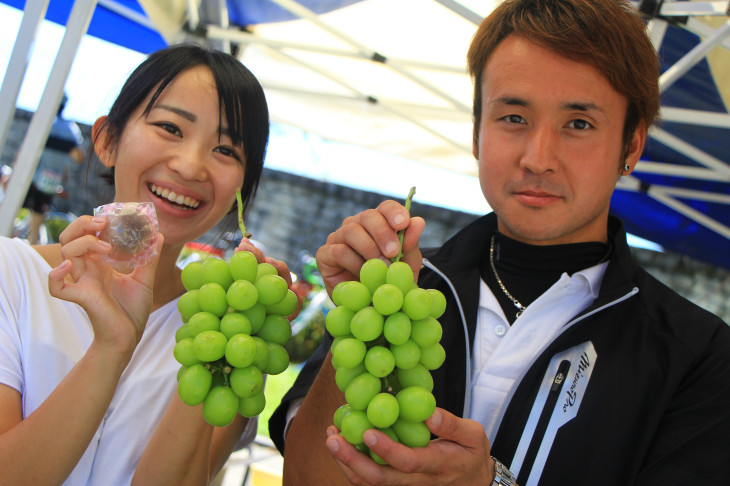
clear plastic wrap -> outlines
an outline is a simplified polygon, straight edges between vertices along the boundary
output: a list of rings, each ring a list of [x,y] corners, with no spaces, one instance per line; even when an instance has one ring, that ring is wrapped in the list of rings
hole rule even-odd
[[[111,244],[114,249],[102,258],[113,267],[121,271],[131,271],[137,266],[144,265],[157,254],[156,245],[158,234],[158,223],[153,203],[119,203],[115,202],[94,208],[94,217],[108,217],[108,225],[100,232],[96,234],[98,238]]]

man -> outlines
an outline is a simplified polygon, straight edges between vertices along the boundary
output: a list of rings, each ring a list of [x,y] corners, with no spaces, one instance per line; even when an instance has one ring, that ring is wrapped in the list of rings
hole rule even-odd
[[[63,186],[68,180],[72,171],[72,165],[80,165],[84,159],[84,153],[82,148],[83,138],[79,127],[75,122],[64,119],[62,115],[68,98],[64,95],[52,126],[23,205],[30,210],[31,218],[28,239],[31,244],[39,244],[39,232],[46,213],[50,208],[53,200],[56,196],[67,197]]]
[[[421,254],[416,244],[425,222],[392,200],[345,220],[317,253],[318,266],[329,290],[342,280],[355,279],[364,260],[396,256],[398,230],[405,230],[404,258],[418,274],[419,287],[440,289],[449,301],[441,320],[447,361],[433,373],[437,410],[426,423],[435,438],[425,448],[407,448],[374,429],[364,433],[365,444],[390,465],[381,467],[348,443],[331,424],[333,411],[346,401],[334,383],[334,371],[327,356],[286,433],[284,477],[286,484],[514,484],[509,470],[520,485],[730,484],[730,328],[717,317],[683,299],[631,262],[622,222],[609,216],[610,199],[618,178],[632,171],[642,153],[647,131],[659,110],[658,63],[643,23],[628,2],[613,0],[505,0],[479,27],[467,56],[474,83],[474,146],[483,194],[494,211],[469,225],[438,249]],[[308,368],[274,417],[270,430],[279,430],[294,398],[306,392],[314,365]]]

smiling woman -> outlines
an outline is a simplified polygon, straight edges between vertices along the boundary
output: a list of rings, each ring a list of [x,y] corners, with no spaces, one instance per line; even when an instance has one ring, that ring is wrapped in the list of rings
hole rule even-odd
[[[178,45],[152,54],[131,74],[108,113],[93,125],[93,147],[102,164],[110,168],[109,180],[114,182],[115,202],[137,202],[154,204],[161,236],[155,239],[158,256],[126,273],[119,273],[103,263],[112,248],[98,237],[109,221],[85,215],[72,222],[60,236],[61,245],[31,247],[19,240],[0,238],[0,392],[0,451],[0,482],[25,483],[30,469],[36,482],[74,484],[189,484],[203,484],[219,470],[232,450],[254,438],[256,422],[240,416],[228,426],[215,428],[204,420],[199,408],[185,406],[175,394],[178,365],[172,351],[175,333],[181,324],[176,302],[184,290],[176,263],[184,244],[201,236],[230,213],[234,226],[236,191],[241,189],[244,206],[252,200],[260,178],[268,137],[268,111],[262,88],[248,69],[230,55],[198,46]],[[268,261],[291,286],[291,276],[285,263],[267,258],[245,239],[238,247],[253,252],[259,262]],[[32,448],[36,454],[19,453]],[[38,456],[45,459],[39,468]]]

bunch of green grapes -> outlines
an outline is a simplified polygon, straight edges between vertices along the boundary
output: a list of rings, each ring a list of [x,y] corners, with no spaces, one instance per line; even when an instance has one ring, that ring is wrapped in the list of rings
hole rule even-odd
[[[275,267],[268,263],[258,263],[253,253],[240,250],[232,256],[229,262],[213,257],[200,262],[191,262],[182,270],[182,281],[187,291],[178,301],[178,309],[184,322],[175,335],[174,357],[182,365],[178,374],[178,394],[183,402],[194,407],[202,403],[203,417],[211,424],[218,426],[228,425],[238,413],[246,417],[256,416],[264,409],[263,374],[275,375],[284,371],[289,365],[289,356],[285,347],[291,336],[291,327],[287,317],[297,311],[298,299],[285,280],[278,275]]]
[[[346,440],[381,464],[383,460],[363,444],[363,433],[370,428],[379,429],[397,441],[411,447],[423,447],[430,441],[430,432],[424,421],[433,414],[436,404],[433,394],[433,381],[430,371],[441,366],[445,358],[445,350],[441,345],[442,329],[438,319],[445,311],[446,301],[444,295],[436,289],[422,289],[415,284],[413,271],[407,263],[396,261],[388,265],[381,259],[372,259],[365,262],[360,271],[359,281],[340,282],[333,290],[332,297],[336,307],[327,313],[325,326],[334,339],[331,349],[336,384],[345,394],[347,403],[338,408],[333,417],[334,422]]]

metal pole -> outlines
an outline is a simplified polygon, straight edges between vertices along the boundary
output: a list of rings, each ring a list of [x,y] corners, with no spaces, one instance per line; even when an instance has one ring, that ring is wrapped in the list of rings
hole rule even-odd
[[[37,110],[33,116],[20,148],[7,189],[5,196],[0,206],[0,235],[11,236],[14,219],[21,206],[31,182],[37,164],[55,118],[63,95],[64,85],[80,42],[87,31],[97,0],[76,0],[73,6],[66,25],[66,30]]]
[[[16,109],[16,101],[27,67],[31,49],[34,42],[40,25],[45,16],[49,0],[40,0],[26,3],[21,23],[2,84],[0,91],[0,147],[4,146]]]

